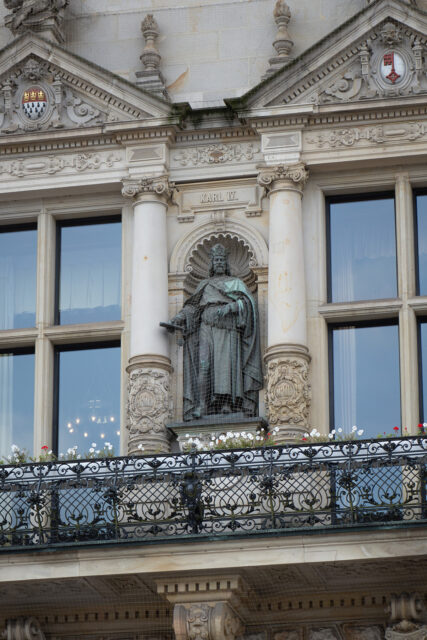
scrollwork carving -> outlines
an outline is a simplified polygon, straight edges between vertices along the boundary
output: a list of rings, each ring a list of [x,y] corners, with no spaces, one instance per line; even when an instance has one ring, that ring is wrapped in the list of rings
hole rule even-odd
[[[271,167],[262,167],[258,176],[258,183],[265,188],[267,192],[275,187],[275,183],[281,181],[285,181],[289,182],[291,186],[295,187],[302,191],[304,188],[309,176],[309,173],[304,163],[297,163],[295,164],[286,166],[282,165]]]
[[[186,605],[176,605],[174,612],[174,627],[176,640],[234,640],[245,631],[241,620],[227,603],[223,602],[218,602],[214,605],[202,603],[194,603]]]
[[[423,625],[423,615],[425,611],[425,606],[422,597],[415,593],[392,594],[388,608],[389,618],[389,627],[387,628],[385,636],[387,640],[427,640],[427,625]]]
[[[252,143],[233,144],[214,144],[207,146],[196,147],[182,150],[173,157],[181,166],[198,166],[218,164],[223,164],[235,162],[243,162],[253,160],[260,148]]]
[[[13,620],[7,620],[6,629],[0,637],[6,640],[45,640],[45,636],[37,619],[33,617],[25,618],[21,617]]]
[[[267,365],[267,381],[266,406],[270,424],[276,426],[287,424],[303,426],[307,424],[311,397],[311,388],[308,380],[309,366],[306,359],[295,357],[277,357],[269,361]]]
[[[163,176],[149,177],[145,177],[137,180],[127,179],[123,180],[122,195],[126,197],[135,197],[139,195],[155,195],[164,198],[168,200],[172,198],[175,186],[173,182],[170,182],[167,175],[161,175]]]
[[[170,375],[168,371],[152,368],[138,368],[130,372],[128,392],[127,425],[129,433],[129,453],[140,453],[140,444],[147,450],[155,451],[159,449],[163,451],[168,451],[168,438],[165,424],[172,419],[172,405],[170,389]]]

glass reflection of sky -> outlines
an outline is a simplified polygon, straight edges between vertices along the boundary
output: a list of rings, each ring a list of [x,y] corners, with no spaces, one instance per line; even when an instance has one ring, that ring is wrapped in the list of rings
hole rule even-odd
[[[119,221],[109,223],[61,227],[60,290],[59,310],[60,314],[60,324],[69,324],[119,320],[121,316],[121,225]]]
[[[396,297],[397,293],[394,199],[386,199],[367,200],[352,202],[330,203],[330,245],[332,302],[341,302]]]
[[[70,351],[59,351],[59,400],[58,423],[58,451],[64,453],[74,445],[78,445],[78,453],[88,453],[94,442],[99,450],[107,441],[113,445],[115,454],[119,456],[120,426],[120,347],[104,347],[103,348],[81,349]]]
[[[422,387],[421,391],[422,395],[422,399],[423,415],[420,416],[420,422],[427,422],[427,322],[420,323],[421,343],[421,354],[422,376]]]
[[[394,433],[393,427],[400,426],[400,387],[398,326],[385,326],[335,329],[333,333],[334,417],[334,428],[342,427],[345,432],[350,432],[353,425],[364,430],[363,438],[373,437],[385,433]]]
[[[419,295],[427,295],[427,195],[417,196],[417,220],[418,242],[418,259],[419,281]]]
[[[0,355],[0,457],[10,455],[12,443],[16,445],[21,449],[25,449],[29,454],[33,454],[34,392],[34,354],[16,354],[9,353]]]
[[[37,230],[22,230],[21,231],[5,232],[0,233],[0,329],[26,328],[35,326],[36,282]]]

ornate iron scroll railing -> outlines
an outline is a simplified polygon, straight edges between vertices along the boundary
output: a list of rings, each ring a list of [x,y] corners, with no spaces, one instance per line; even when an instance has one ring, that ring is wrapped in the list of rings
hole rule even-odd
[[[114,458],[99,460],[42,463],[0,467],[0,548],[4,551],[97,543],[158,542],[242,535],[261,535],[369,527],[427,524],[426,483],[427,437],[414,437],[308,445],[298,445],[229,451],[193,452],[188,454]]]

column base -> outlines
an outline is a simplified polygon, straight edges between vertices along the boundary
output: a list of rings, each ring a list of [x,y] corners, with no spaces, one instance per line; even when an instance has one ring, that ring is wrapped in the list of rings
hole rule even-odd
[[[271,346],[267,349],[264,357],[266,368],[266,407],[270,428],[280,428],[274,439],[280,444],[301,440],[305,432],[309,431],[308,421],[311,398],[311,388],[309,382],[309,363],[311,359],[307,347],[300,345],[282,345]]]
[[[128,455],[170,452],[170,444],[171,436],[165,425],[172,419],[172,402],[170,388],[170,377],[172,369],[169,358],[149,354],[131,358],[127,370],[129,374],[127,417],[128,441]]]

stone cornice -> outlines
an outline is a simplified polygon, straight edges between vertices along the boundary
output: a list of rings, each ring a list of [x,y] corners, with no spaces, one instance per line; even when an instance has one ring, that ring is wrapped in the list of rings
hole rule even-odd
[[[145,196],[155,197],[167,201],[171,199],[175,187],[174,183],[170,182],[167,175],[160,175],[162,176],[146,177],[135,179],[127,178],[123,180],[122,195],[125,197],[141,199]]]
[[[297,164],[261,167],[257,179],[259,184],[265,188],[268,193],[277,190],[296,189],[302,193],[309,176],[309,173],[304,163],[295,163]]]

